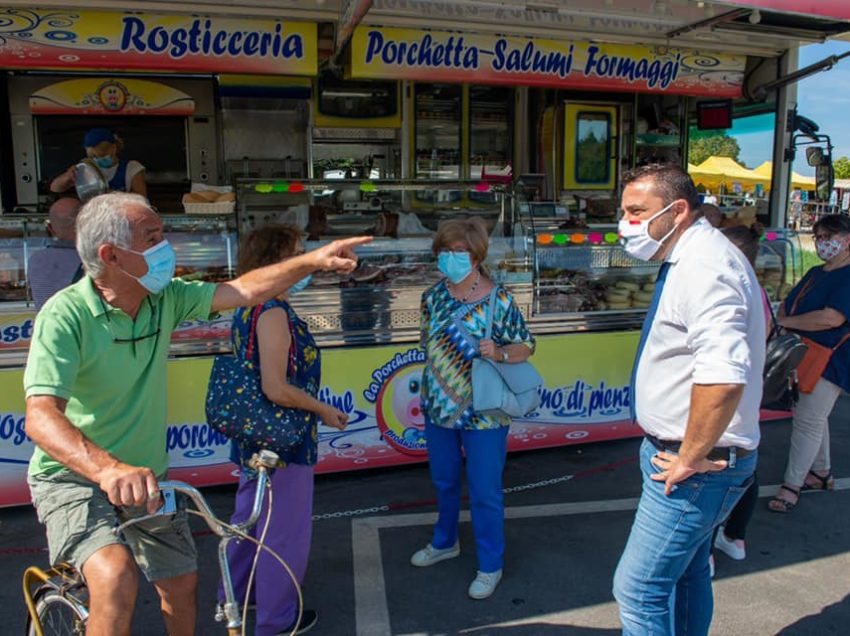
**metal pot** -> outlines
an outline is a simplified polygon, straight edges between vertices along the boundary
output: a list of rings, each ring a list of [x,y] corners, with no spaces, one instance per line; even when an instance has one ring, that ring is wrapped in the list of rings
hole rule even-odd
[[[108,192],[108,184],[99,168],[90,161],[84,159],[75,166],[75,188],[79,199],[84,203],[95,196]]]

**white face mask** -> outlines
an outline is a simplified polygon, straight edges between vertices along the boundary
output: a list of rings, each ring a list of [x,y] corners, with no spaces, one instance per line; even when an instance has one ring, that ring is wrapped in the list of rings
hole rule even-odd
[[[676,230],[675,226],[664,236],[659,240],[654,239],[649,233],[649,223],[666,212],[677,202],[674,201],[648,219],[644,220],[636,220],[620,219],[618,226],[620,241],[626,252],[635,258],[646,261],[650,260],[663,244]]]

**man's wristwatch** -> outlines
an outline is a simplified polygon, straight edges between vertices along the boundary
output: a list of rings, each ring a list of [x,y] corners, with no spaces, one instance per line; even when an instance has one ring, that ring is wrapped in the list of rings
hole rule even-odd
[[[506,363],[507,362],[508,362],[509,355],[508,351],[504,348],[500,348],[501,361]]]

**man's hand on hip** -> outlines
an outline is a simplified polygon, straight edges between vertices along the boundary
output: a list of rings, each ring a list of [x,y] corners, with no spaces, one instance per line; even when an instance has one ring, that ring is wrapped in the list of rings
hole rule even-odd
[[[652,480],[665,482],[665,495],[670,496],[676,484],[687,479],[693,475],[699,473],[723,471],[727,466],[728,462],[724,460],[713,461],[704,458],[690,465],[684,464],[678,455],[661,451],[652,456],[651,463],[662,471],[651,475]]]

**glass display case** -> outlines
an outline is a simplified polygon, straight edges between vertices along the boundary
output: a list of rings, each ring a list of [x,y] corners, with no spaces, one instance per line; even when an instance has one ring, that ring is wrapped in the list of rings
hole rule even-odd
[[[206,216],[202,215],[162,215],[166,236],[174,247],[177,257],[176,275],[191,280],[223,281],[233,277],[236,252],[235,218],[231,215]],[[29,257],[38,250],[46,248],[53,240],[46,232],[44,215],[7,215],[0,218],[0,301],[17,301],[24,304],[30,300],[28,291],[27,278]]]
[[[755,270],[759,282],[773,303],[784,300],[790,290],[802,277],[805,272],[800,239],[798,233],[785,229],[769,229],[765,231],[759,246],[759,251],[756,259]]]
[[[44,215],[7,215],[0,218],[0,301],[28,301],[27,273],[29,257],[33,252],[44,248],[51,241],[46,232]]]
[[[300,227],[306,235],[305,247],[310,250],[339,237],[368,234],[375,237],[373,242],[358,249],[359,265],[350,275],[331,272],[315,274],[309,287],[293,297],[292,301],[315,335],[325,344],[415,341],[418,336],[421,292],[441,278],[431,248],[434,234],[441,220],[477,216],[485,221],[490,237],[487,265],[493,279],[509,285],[529,312],[532,272],[528,231],[515,219],[512,195],[506,190],[476,181],[377,181],[341,180],[278,182],[248,179],[237,180],[238,224],[243,233],[270,223],[288,223]],[[471,193],[488,194],[489,202],[479,201],[474,207],[463,207],[442,195],[449,192],[458,193],[466,200]],[[421,192],[435,193],[433,204],[423,208],[416,197]]]
[[[528,226],[533,228],[534,264],[533,313],[536,317],[576,323],[572,328],[632,328],[640,324],[652,298],[659,263],[642,261],[629,256],[619,243],[616,225],[597,225],[581,228],[573,228],[561,218],[531,218]],[[539,208],[532,206],[531,211]]]
[[[617,226],[613,224],[591,224],[577,228],[563,213],[552,215],[555,205],[521,204],[523,226],[530,228],[534,277],[532,311],[533,320],[542,323],[557,324],[560,330],[632,328],[639,326],[652,299],[659,262],[637,260],[627,254],[619,242]],[[795,233],[784,230],[767,230],[761,242],[755,268],[757,278],[773,302],[783,299],[802,275],[799,240]]]
[[[220,282],[229,280],[235,276],[236,257],[238,246],[235,219],[232,215],[161,215],[166,237],[173,246],[177,259],[177,263],[175,275],[186,280],[200,280],[212,282]]]

